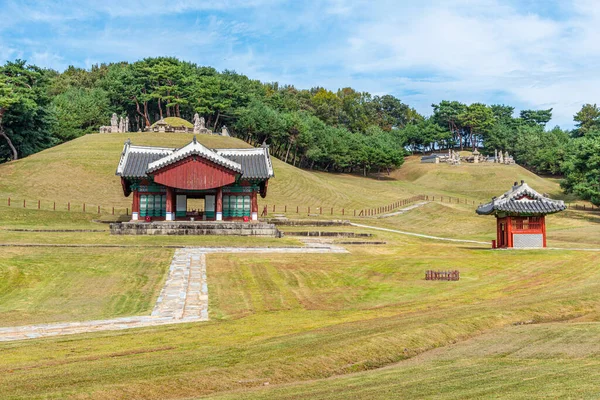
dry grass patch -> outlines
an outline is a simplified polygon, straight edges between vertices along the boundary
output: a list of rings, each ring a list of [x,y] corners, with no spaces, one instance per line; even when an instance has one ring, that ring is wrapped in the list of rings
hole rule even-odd
[[[146,249],[144,251],[113,249],[16,248],[3,247],[0,253],[0,326],[9,326],[55,322],[69,322],[123,316],[148,314],[152,310],[156,298],[164,280],[173,251],[166,249]]]

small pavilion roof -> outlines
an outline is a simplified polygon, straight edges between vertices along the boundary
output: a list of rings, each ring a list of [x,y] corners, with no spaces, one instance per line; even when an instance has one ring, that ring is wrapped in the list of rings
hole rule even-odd
[[[498,198],[493,198],[491,202],[479,206],[476,211],[478,215],[488,215],[502,213],[517,215],[543,215],[555,213],[565,210],[566,206],[562,200],[554,200],[542,195],[531,188],[522,180],[520,185],[516,183],[511,189]]]
[[[274,176],[272,164],[267,146],[245,149],[210,149],[197,142],[195,138],[189,144],[179,149],[173,148],[146,146],[136,146],[131,144],[129,140],[125,143],[116,174],[124,178],[139,178],[148,177],[151,173],[192,155],[196,155],[241,174],[243,179],[268,179]]]

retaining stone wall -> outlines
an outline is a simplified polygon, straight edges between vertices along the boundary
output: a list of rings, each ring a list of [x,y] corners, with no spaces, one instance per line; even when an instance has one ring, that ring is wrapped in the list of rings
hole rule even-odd
[[[148,223],[144,222],[128,222],[124,223],[114,223],[110,225],[111,234],[116,235],[224,235],[247,236],[270,237],[282,237],[282,233],[272,224],[258,223],[224,222],[152,222]]]

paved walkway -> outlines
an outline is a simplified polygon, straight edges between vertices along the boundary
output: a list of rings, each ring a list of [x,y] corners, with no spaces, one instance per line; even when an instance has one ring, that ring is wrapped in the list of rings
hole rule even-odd
[[[397,211],[381,215],[376,218],[386,218],[394,216],[403,214],[407,212],[425,205],[429,203],[429,201],[423,201],[401,209]]]
[[[232,247],[216,248],[184,248],[176,250],[169,270],[169,275],[150,316],[137,316],[80,322],[55,323],[12,327],[0,327],[0,342],[22,340],[74,334],[157,326],[180,323],[204,321],[209,320],[208,309],[208,291],[206,269],[206,254],[221,253],[257,253],[261,254],[278,253],[321,253],[347,253],[347,249],[327,243],[316,243],[308,240],[305,247],[257,248],[236,248]]]

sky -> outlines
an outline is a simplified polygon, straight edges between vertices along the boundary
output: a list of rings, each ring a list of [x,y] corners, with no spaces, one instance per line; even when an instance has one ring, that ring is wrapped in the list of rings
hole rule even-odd
[[[229,69],[256,79],[307,88],[321,86],[334,91],[347,86],[376,95],[392,94],[425,115],[431,114],[431,104],[445,100],[513,105],[517,110],[554,108],[551,125],[573,128],[573,116],[583,104],[600,102],[600,1],[588,0],[413,0],[409,1],[315,0],[278,1],[274,0],[165,1],[153,0],[36,1],[28,0],[0,0],[0,63],[19,58],[36,65],[61,71],[70,65],[86,68],[99,63],[130,61],[156,56],[173,56],[220,70]]]

